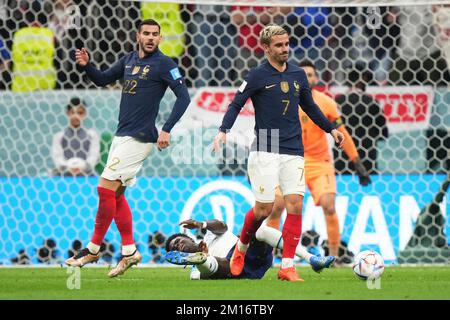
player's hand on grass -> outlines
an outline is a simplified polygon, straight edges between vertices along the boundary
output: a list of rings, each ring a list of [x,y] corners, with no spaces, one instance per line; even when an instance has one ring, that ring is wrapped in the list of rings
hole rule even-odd
[[[355,170],[359,178],[359,181],[360,185],[365,186],[366,186],[372,183],[370,176],[368,172],[359,158],[358,156],[354,161]]]
[[[76,62],[76,63],[82,67],[84,67],[88,64],[89,60],[89,56],[87,50],[84,48],[80,49],[77,49],[75,54]]]
[[[339,148],[342,148],[345,139],[344,134],[337,130],[338,129],[334,129],[331,131],[331,135],[332,135],[334,139],[336,144],[337,144]]]
[[[203,225],[202,223],[192,219],[188,219],[190,220],[181,221],[179,225],[183,227],[183,228],[190,229],[200,229],[204,226]]]
[[[160,151],[163,149],[167,148],[170,144],[170,133],[163,131],[162,130],[158,138],[157,143],[158,150]]]
[[[215,152],[217,153],[220,151],[222,144],[225,144],[226,142],[226,133],[222,132],[219,132],[215,138],[214,141],[214,145],[213,147]]]

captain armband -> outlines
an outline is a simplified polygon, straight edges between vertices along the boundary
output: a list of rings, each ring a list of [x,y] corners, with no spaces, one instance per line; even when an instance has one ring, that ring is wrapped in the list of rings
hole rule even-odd
[[[335,127],[336,128],[341,127],[339,126],[343,125],[343,121],[342,118],[337,118],[339,119],[336,119],[333,123]]]

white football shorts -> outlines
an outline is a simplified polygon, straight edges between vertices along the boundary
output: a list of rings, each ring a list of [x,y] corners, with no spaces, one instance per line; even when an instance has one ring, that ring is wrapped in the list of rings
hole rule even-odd
[[[120,180],[123,186],[133,186],[136,182],[136,176],[142,167],[144,161],[149,155],[151,151],[153,143],[140,142],[139,140],[129,136],[115,136],[113,140],[110,148],[106,165],[101,176],[106,179],[111,181]]]
[[[305,189],[304,159],[300,156],[272,153],[259,151],[253,151],[249,153],[248,164],[248,173],[253,192],[257,201],[263,203],[272,203],[275,199],[275,192],[278,185],[281,189],[284,196],[292,194],[305,195]]]

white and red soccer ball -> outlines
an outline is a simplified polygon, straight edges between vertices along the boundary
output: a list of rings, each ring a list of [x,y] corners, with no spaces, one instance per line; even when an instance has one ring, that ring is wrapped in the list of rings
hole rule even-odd
[[[378,279],[382,276],[384,269],[384,261],[380,254],[372,250],[365,250],[356,255],[353,266],[352,267],[353,271],[358,278],[362,280],[374,280]]]

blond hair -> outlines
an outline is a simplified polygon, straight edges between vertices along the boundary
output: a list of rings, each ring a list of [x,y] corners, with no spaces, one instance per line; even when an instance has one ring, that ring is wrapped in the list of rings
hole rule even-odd
[[[260,32],[260,40],[262,44],[270,45],[272,37],[274,36],[287,34],[288,32],[283,28],[282,27],[275,24],[271,24],[267,26]]]

